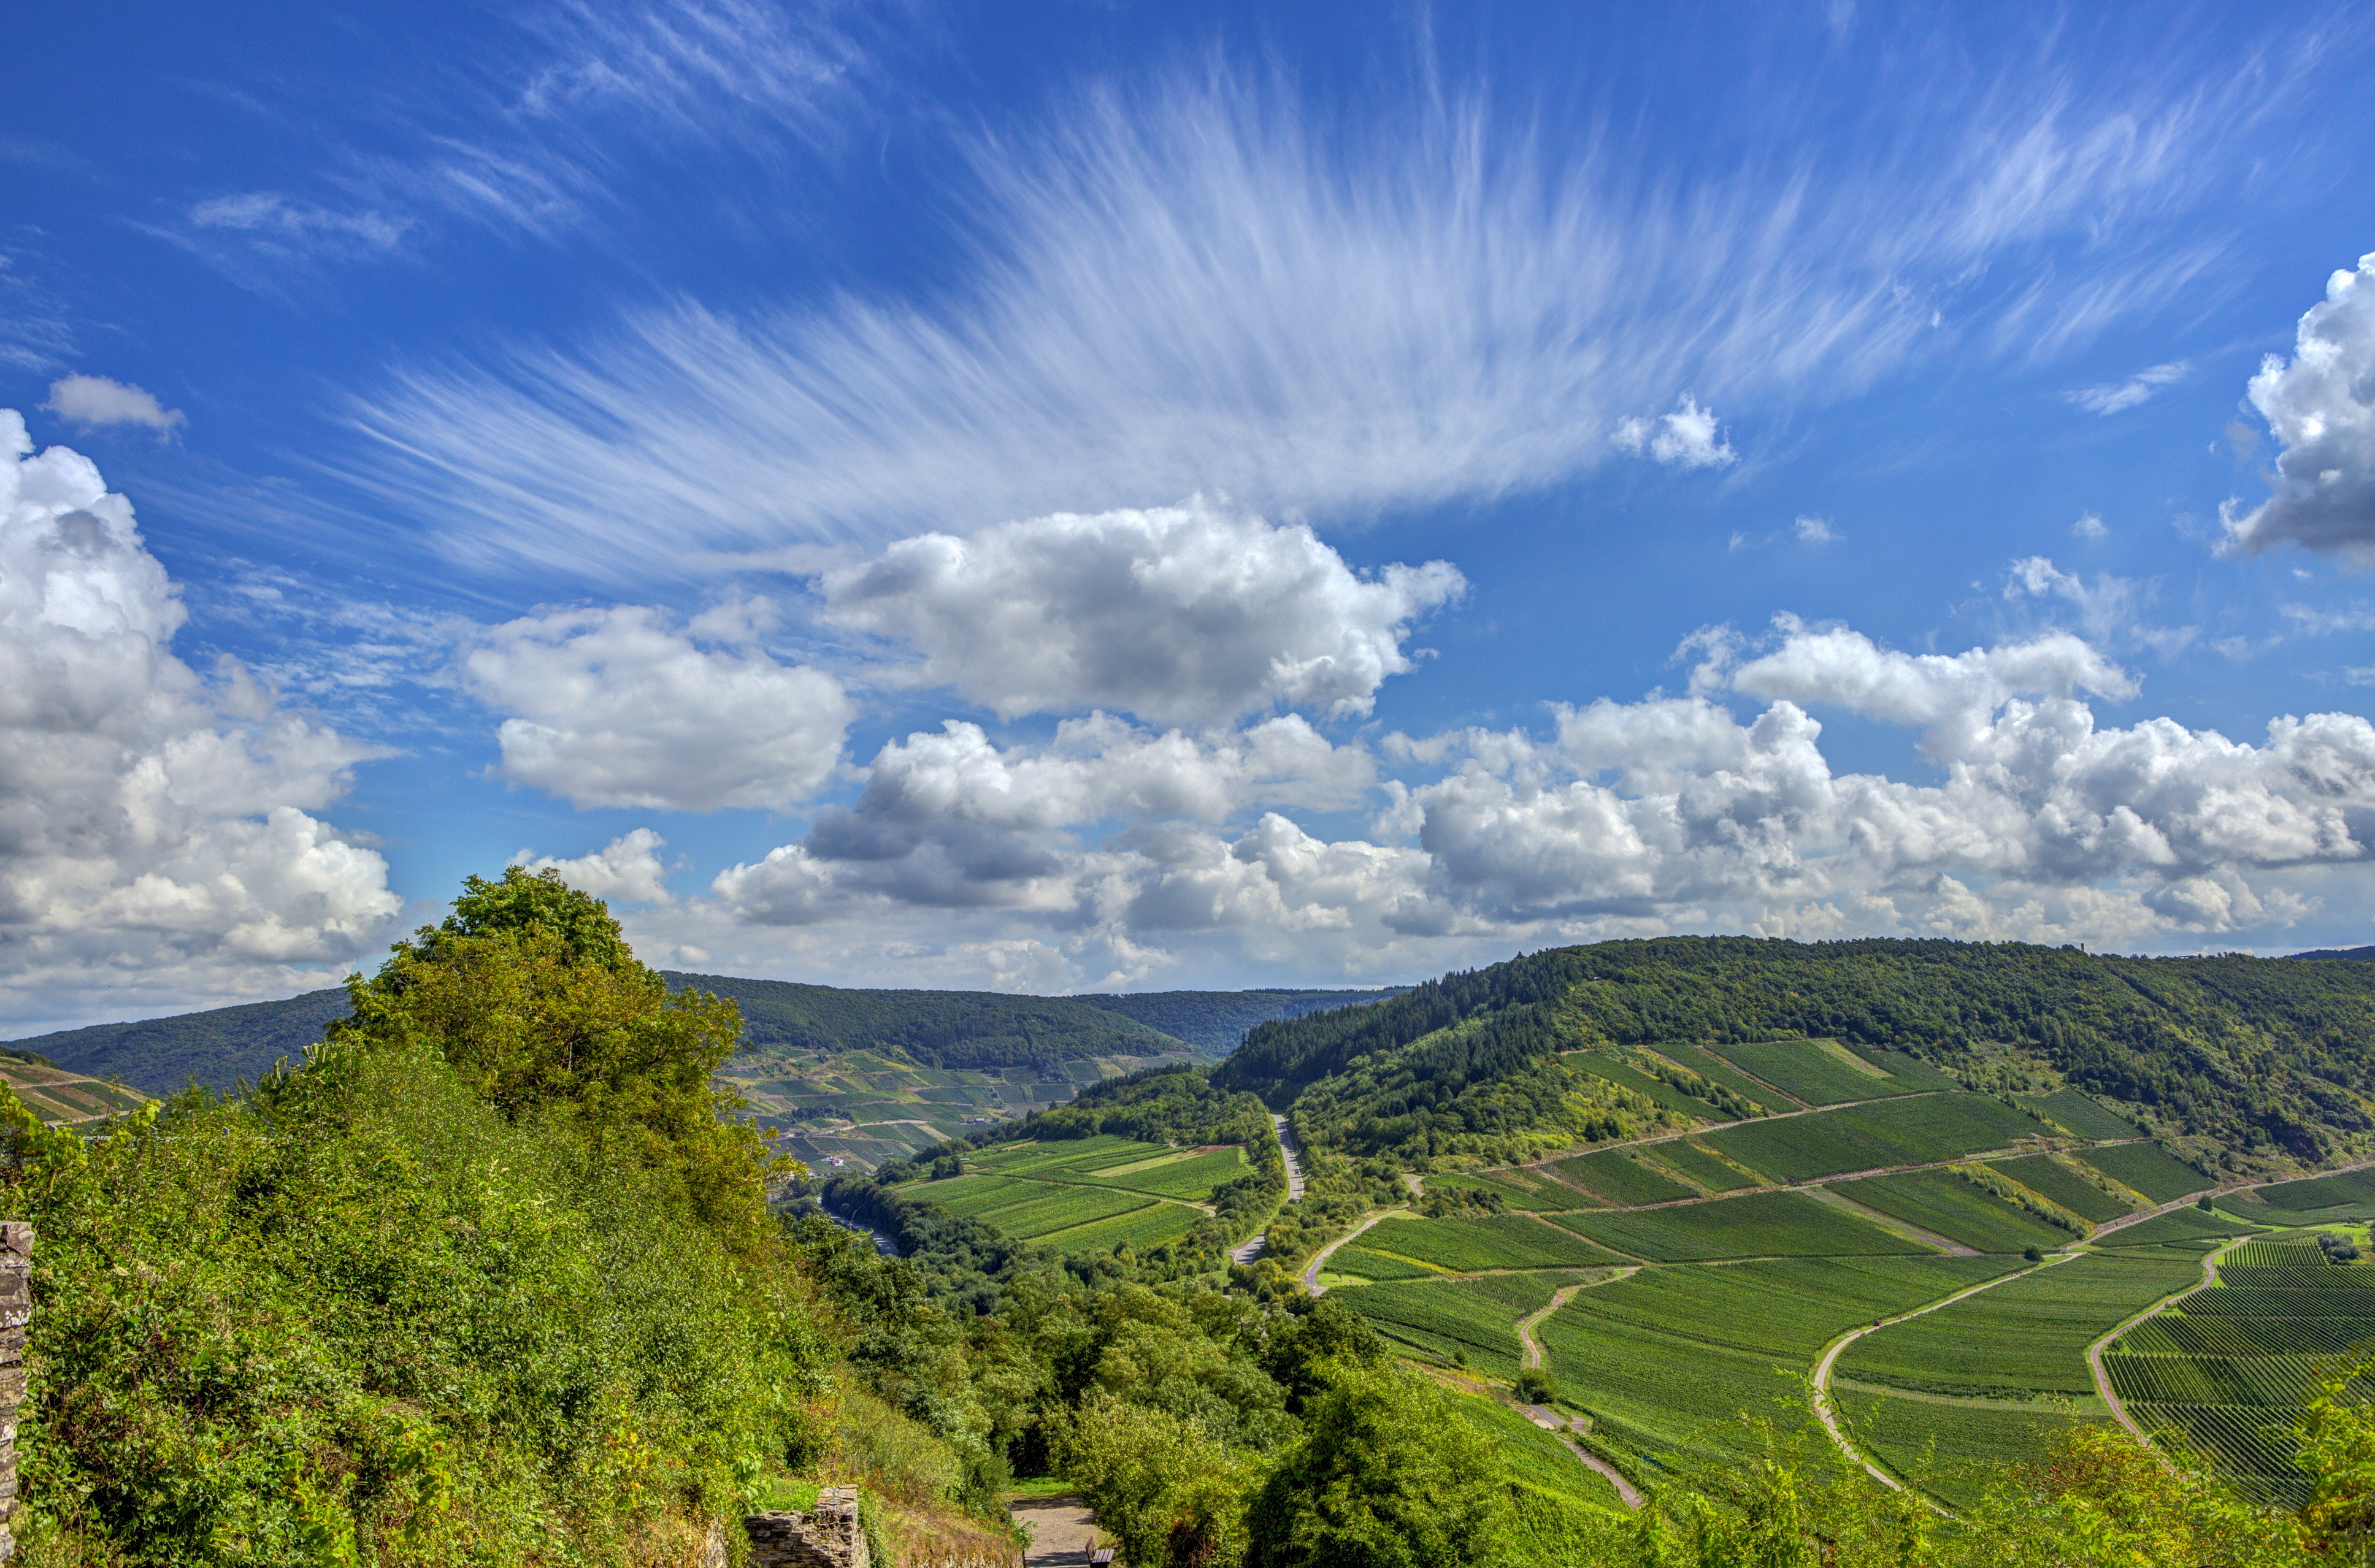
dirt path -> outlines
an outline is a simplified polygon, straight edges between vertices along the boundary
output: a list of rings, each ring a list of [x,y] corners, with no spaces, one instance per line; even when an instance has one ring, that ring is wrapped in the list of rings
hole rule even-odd
[[[1521,1368],[1529,1370],[1540,1368],[1544,1364],[1544,1352],[1531,1332],[1538,1324],[1566,1305],[1576,1294],[1594,1284],[1610,1283],[1638,1272],[1638,1267],[1625,1267],[1615,1271],[1605,1279],[1566,1287],[1557,1291],[1547,1306],[1518,1320],[1515,1326],[1522,1347]]]
[[[1326,1261],[1340,1248],[1350,1243],[1384,1219],[1395,1214],[1408,1212],[1405,1206],[1375,1212],[1366,1217],[1350,1232],[1321,1248],[1307,1264],[1303,1275],[1303,1282],[1307,1291],[1315,1297],[1324,1294],[1327,1288],[1319,1284],[1317,1278]]]
[[[1097,1539],[1093,1515],[1078,1496],[1018,1499],[1010,1504],[1010,1516],[1031,1532],[1031,1542],[1023,1561],[1028,1564],[1088,1564]]]
[[[2060,1254],[2031,1268],[2016,1270],[1911,1310],[1881,1319],[1840,1336],[1826,1346],[1815,1367],[1812,1385],[1814,1411],[1830,1437],[1842,1453],[1891,1490],[1902,1490],[1903,1483],[1857,1450],[1839,1421],[1830,1395],[1829,1381],[1837,1361],[1846,1349],[1869,1333],[1923,1315],[2007,1282],[2069,1260],[2075,1254]]]
[[[1499,1400],[1526,1415],[1535,1425],[1555,1432],[1580,1462],[1609,1481],[1627,1508],[1637,1511],[1646,1499],[1612,1464],[1582,1444],[1558,1417],[1542,1408],[1518,1404],[1506,1389],[1469,1374],[1418,1362],[1413,1369],[1423,1375],[1473,1396]]]
[[[2247,1236],[2233,1238],[2203,1258],[2203,1279],[2193,1285],[2154,1303],[2120,1324],[2089,1345],[2085,1355],[2097,1393],[2109,1407],[2116,1420],[2149,1448],[2154,1448],[2151,1438],[2128,1411],[2114,1389],[2101,1358],[2109,1344],[2138,1324],[2215,1283],[2217,1260],[2252,1237]],[[2165,1456],[2161,1456],[2164,1465],[2170,1464]]]

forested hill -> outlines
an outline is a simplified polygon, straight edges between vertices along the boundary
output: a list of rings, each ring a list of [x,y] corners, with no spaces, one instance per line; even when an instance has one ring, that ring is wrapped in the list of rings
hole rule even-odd
[[[784,1046],[828,1053],[890,1048],[926,1067],[983,1068],[1164,1054],[1185,1044],[1208,1056],[1225,1053],[1256,1023],[1393,995],[1391,991],[1272,990],[1046,997],[957,991],[867,990],[669,972],[664,975],[670,989],[696,988],[728,996],[742,1009],[745,1049]],[[144,1020],[97,1025],[9,1043],[78,1073],[119,1079],[150,1094],[170,1094],[192,1080],[223,1091],[258,1079],[281,1059],[297,1060],[347,1008],[346,992],[333,987],[289,998]]]
[[[1071,1000],[1124,1015],[1173,1036],[1211,1055],[1223,1055],[1235,1049],[1247,1031],[1260,1023],[1298,1018],[1313,1012],[1370,1003],[1400,994],[1407,986],[1357,990],[1262,989],[1234,992],[1186,991],[1116,994],[1080,994]]]
[[[1341,1102],[1349,1089],[1378,1103],[1330,1105],[1332,1116],[1353,1120],[1454,1114],[1454,1102],[1534,1075],[1562,1049],[1823,1036],[1918,1055],[1983,1083],[2001,1046],[2032,1056],[2086,1090],[2151,1107],[2160,1118],[2237,1149],[2268,1149],[2315,1161],[2375,1126],[2375,965],[2230,957],[2155,959],[2091,956],[2073,949],[1931,940],[1876,940],[1815,944],[1740,937],[1672,937],[1546,950],[1476,972],[1450,974],[1377,1005],[1258,1026],[1212,1078],[1283,1108],[1313,1083],[1352,1071],[1330,1093]]]

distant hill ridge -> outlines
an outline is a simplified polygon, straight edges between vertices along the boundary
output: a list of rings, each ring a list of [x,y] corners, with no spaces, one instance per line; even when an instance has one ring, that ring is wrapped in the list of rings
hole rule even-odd
[[[2232,955],[2147,960],[2015,943],[1879,939],[1807,944],[1752,937],[1667,937],[1547,950],[1427,983],[1369,1008],[1258,1025],[1211,1077],[1218,1087],[1256,1092],[1276,1110],[1293,1106],[1303,1136],[1363,1153],[1498,1152],[1534,1134],[1573,1136],[1581,1084],[1564,1054],[1699,1042],[1742,1043],[1811,1036],[1908,1054],[1987,1081],[2003,1052],[2032,1057],[2082,1090],[2146,1107],[2187,1133],[2239,1151],[2274,1150],[2315,1162],[2375,1130],[2375,963],[2294,961]]]
[[[671,988],[695,987],[730,997],[744,1012],[746,1047],[789,1046],[825,1051],[891,1047],[930,1067],[989,1067],[1161,1053],[1184,1044],[1208,1057],[1225,1054],[1255,1024],[1389,997],[1400,989],[1197,991],[1048,997],[978,992],[845,988],[664,971]],[[345,991],[334,987],[277,1001],[245,1004],[160,1019],[89,1026],[6,1043],[74,1073],[120,1080],[149,1094],[170,1094],[192,1080],[223,1091],[261,1077],[280,1058],[297,1059],[347,1008]]]

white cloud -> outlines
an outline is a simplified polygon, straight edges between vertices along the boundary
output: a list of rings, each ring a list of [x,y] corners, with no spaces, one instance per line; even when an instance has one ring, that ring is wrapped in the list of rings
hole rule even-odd
[[[1044,131],[975,145],[951,283],[928,298],[846,297],[731,315],[684,301],[636,312],[594,340],[408,369],[350,411],[369,443],[344,472],[372,495],[417,513],[455,556],[589,574],[685,569],[688,557],[970,529],[1067,507],[1091,513],[1204,491],[1274,514],[1297,507],[1321,521],[1551,486],[1605,460],[1625,411],[1667,405],[1684,385],[1726,407],[1849,395],[1952,338],[1987,355],[2054,352],[2166,298],[2209,258],[2173,259],[2159,218],[2198,171],[2188,159],[2214,118],[2207,100],[2097,90],[2082,109],[2065,79],[2025,71],[1950,106],[1924,96],[1920,147],[1885,169],[1784,176],[1761,163],[1691,183],[1687,206],[1622,157],[1550,164],[1482,105],[1440,107],[1387,124],[1307,115],[1281,87],[1251,88],[1221,75],[1091,94]],[[1714,466],[1732,457],[1707,407],[1690,400],[1631,429],[1660,461]],[[2089,243],[2030,289],[1987,292],[1990,260],[2077,232]],[[459,526],[491,501],[508,519],[501,531]]]
[[[2085,635],[2099,643],[2148,647],[2166,655],[2183,650],[2199,634],[2194,627],[2154,627],[2144,622],[2144,610],[2156,595],[2156,583],[2099,573],[2090,582],[2076,573],[2061,571],[2049,557],[2034,556],[2015,560],[2008,570],[2003,597],[2006,602],[2058,600],[2074,607]]]
[[[182,411],[165,409],[154,395],[136,386],[97,376],[75,374],[52,383],[44,407],[65,419],[87,430],[107,425],[130,424],[143,426],[165,436],[187,422]]]
[[[2329,277],[2325,300],[2301,316],[2292,361],[2270,354],[2249,384],[2250,400],[2268,422],[2280,444],[2276,494],[2239,519],[2229,502],[2227,521],[2234,548],[2254,554],[2287,543],[2375,562],[2375,253],[2369,253],[2355,271],[2337,271]]]
[[[2089,412],[2105,417],[2142,404],[2161,390],[2183,381],[2192,371],[2190,361],[2179,360],[2152,366],[2121,382],[2098,384],[2063,394],[2067,400]]]
[[[1101,707],[1123,710],[1163,723],[1218,724],[1276,704],[1364,715],[1382,680],[1412,667],[1401,644],[1415,619],[1459,596],[1465,581],[1447,562],[1390,566],[1365,580],[1304,525],[1280,525],[1195,499],[1176,507],[1082,515],[1064,513],[991,527],[965,540],[937,533],[898,542],[872,561],[824,574],[828,619],[843,627],[905,640],[924,656],[899,675],[912,684],[946,685],[1005,715]]]
[[[1738,458],[1727,441],[1721,438],[1714,410],[1701,408],[1693,395],[1684,394],[1676,410],[1653,420],[1637,416],[1620,420],[1612,438],[1617,446],[1628,452],[1646,454],[1669,466],[1694,468],[1727,466]]]
[[[209,199],[194,205],[187,213],[188,223],[199,230],[234,231],[292,253],[332,252],[383,252],[400,243],[409,221],[373,211],[342,213],[288,199],[276,192],[251,192]]]
[[[1800,542],[1812,545],[1825,545],[1837,541],[1840,536],[1827,520],[1814,515],[1801,515],[1795,521],[1794,527],[1796,536]]]
[[[557,872],[568,884],[597,898],[641,903],[668,903],[672,900],[664,883],[668,873],[657,854],[667,842],[655,829],[640,828],[611,841],[605,848],[588,855],[568,859],[537,855],[526,848],[513,855],[510,865],[522,866],[532,873]]]
[[[833,776],[855,706],[833,677],[811,667],[783,666],[753,644],[752,606],[734,606],[674,631],[657,610],[643,607],[592,608],[524,618],[489,629],[461,661],[466,685],[484,701],[511,714],[500,726],[501,776],[587,808],[606,806],[708,812],[726,808],[784,808],[810,797]]]
[[[2108,536],[2109,530],[2100,516],[2091,512],[2084,513],[2073,525],[2071,532],[2077,538],[2089,541],[2100,540]]]
[[[210,686],[170,651],[184,612],[160,565],[143,545],[125,498],[109,493],[93,464],[62,446],[35,454],[18,414],[0,410],[0,1013],[20,1028],[279,994],[314,984],[383,942],[401,902],[387,890],[384,860],[312,815],[345,792],[351,766],[376,754],[278,706],[240,667],[225,664]]]

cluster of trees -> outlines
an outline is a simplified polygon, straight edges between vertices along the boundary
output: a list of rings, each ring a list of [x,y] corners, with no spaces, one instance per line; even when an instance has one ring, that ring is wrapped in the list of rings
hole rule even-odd
[[[1380,1005],[1261,1025],[1214,1075],[1215,1081],[1313,1114],[1307,1138],[1358,1150],[1481,1150],[1513,1129],[1587,1114],[1548,1064],[1575,1046],[1826,1037],[1916,1054],[1951,1070],[1979,1073],[1980,1043],[2026,1047],[2077,1087],[2144,1106],[2183,1133],[2250,1156],[2323,1160],[2375,1126],[2375,966],[2246,958],[2126,959],[2029,945],[1888,939],[1811,944],[1738,937],[1671,937],[1549,950],[1426,984]]]

